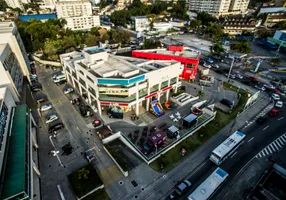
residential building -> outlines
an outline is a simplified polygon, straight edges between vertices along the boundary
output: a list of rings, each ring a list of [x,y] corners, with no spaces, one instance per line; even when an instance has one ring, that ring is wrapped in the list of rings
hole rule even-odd
[[[73,86],[78,90],[81,95],[87,97],[87,101],[94,109],[96,106],[100,115],[102,114],[101,107],[116,105],[121,107],[125,111],[133,110],[137,116],[139,113],[139,107],[146,104],[146,110],[149,111],[150,101],[153,97],[157,97],[158,100],[163,99],[168,100],[170,95],[170,90],[173,89],[176,91],[181,84],[179,77],[183,70],[183,65],[176,61],[164,61],[148,60],[129,57],[122,57],[109,54],[102,48],[95,47],[85,48],[82,52],[73,52],[60,55],[61,62],[68,81]]]
[[[17,59],[21,68],[22,72],[25,77],[26,75],[29,81],[30,69],[30,62],[20,35],[14,22],[0,22],[0,44],[3,44],[8,43],[11,50]]]
[[[6,86],[9,90],[16,102],[19,102],[20,94],[22,93],[23,79],[23,74],[20,65],[16,56],[12,51],[8,43],[4,44],[0,44],[0,72],[1,76],[0,83],[0,87]]]
[[[254,18],[244,15],[234,15],[232,16],[226,16],[226,17],[222,19],[221,25],[223,29],[224,32],[229,34],[232,35],[239,35],[245,33],[251,33],[255,31],[256,26],[256,22]]]
[[[181,78],[188,81],[190,80],[194,80],[196,75],[199,63],[200,58],[200,54],[198,52],[194,51],[193,51],[189,48],[182,45],[170,45],[169,44],[168,49],[161,48],[163,49],[160,49],[138,50],[132,51],[132,57],[139,58],[143,58],[151,60],[175,60],[185,65],[184,66],[182,73],[178,76]]]
[[[19,9],[24,10],[24,8],[23,4],[21,0],[5,0],[5,1],[9,7],[14,8],[21,8]]]
[[[40,172],[34,160],[37,160],[36,150],[39,146],[36,142],[36,124],[29,110],[26,105],[17,106],[14,98],[7,88],[0,88],[0,136],[1,140],[0,149],[0,177],[1,181],[0,186],[0,199],[6,200],[19,199],[17,200],[32,199],[36,191],[39,191],[39,178]],[[36,184],[33,183],[37,180]]]
[[[277,12],[271,13],[267,13],[267,15],[266,19],[264,23],[265,26],[271,27],[280,22],[285,21],[286,21],[286,11],[282,11],[284,12]]]
[[[92,8],[91,3],[87,0],[68,0],[70,1],[60,0],[62,1],[57,1],[56,4],[57,17],[66,19],[67,23],[66,27],[71,29],[74,30],[89,30],[93,27],[100,26],[100,19],[98,15],[93,15],[92,12]]]
[[[208,13],[218,17],[218,16],[223,15],[234,14],[243,13],[247,11],[248,3],[249,5],[249,0],[189,0],[189,10],[192,11],[198,11],[202,12],[203,11],[208,12]]]
[[[136,31],[139,32],[148,31],[150,29],[149,22],[148,18],[145,16],[132,16],[131,19],[131,28]]]

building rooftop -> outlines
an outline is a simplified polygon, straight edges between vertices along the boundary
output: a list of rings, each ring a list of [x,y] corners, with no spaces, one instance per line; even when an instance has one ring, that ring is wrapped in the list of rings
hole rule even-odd
[[[144,50],[140,50],[138,51],[145,52],[154,53],[158,54],[162,54],[172,56],[176,56],[188,58],[196,58],[200,55],[199,54],[197,51],[194,51],[188,48],[189,47],[184,47],[184,50],[182,52],[176,51],[170,51],[164,48],[165,49],[154,49]]]
[[[15,22],[0,22],[0,33],[9,33],[14,31],[12,30],[16,27],[14,23]]]
[[[25,195],[26,187],[26,183],[28,178],[26,172],[27,163],[28,161],[26,157],[27,149],[26,142],[26,127],[27,129],[26,117],[27,105],[21,105],[15,108],[15,109],[12,127],[12,131],[10,139],[7,160],[6,167],[3,184],[2,191],[0,199],[5,199],[14,196],[20,197],[17,195]]]

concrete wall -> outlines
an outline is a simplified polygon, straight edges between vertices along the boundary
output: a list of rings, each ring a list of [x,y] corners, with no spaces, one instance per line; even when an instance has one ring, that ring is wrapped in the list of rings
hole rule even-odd
[[[32,58],[36,61],[42,64],[56,66],[61,66],[61,63],[60,62],[52,61],[41,60],[40,58],[32,55]]]

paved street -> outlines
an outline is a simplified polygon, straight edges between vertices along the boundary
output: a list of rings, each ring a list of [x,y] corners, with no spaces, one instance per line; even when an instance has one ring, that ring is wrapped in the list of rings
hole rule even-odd
[[[56,138],[52,137],[50,138],[47,130],[48,126],[39,119],[39,142],[40,166],[42,174],[41,178],[42,198],[44,200],[48,200],[52,199],[56,200],[60,198],[57,188],[58,183],[61,187],[65,198],[71,200],[76,199],[71,189],[66,176],[73,171],[87,164],[88,163],[82,154],[85,151],[91,148],[95,147],[96,157],[95,161],[93,163],[103,180],[106,187],[121,178],[122,175],[109,157],[103,150],[101,143],[95,134],[93,129],[88,128],[87,124],[91,122],[92,118],[87,119],[82,117],[74,105],[70,104],[69,99],[63,94],[62,90],[63,86],[56,86],[51,80],[52,70],[38,67],[37,69],[39,81],[43,86],[43,93],[47,94],[49,100],[54,106],[55,109],[47,112],[56,112],[60,119],[65,125],[65,129],[59,131]],[[73,148],[73,153],[67,156],[62,155],[61,147],[69,142]],[[55,148],[52,146],[51,139],[55,147],[56,150],[60,151],[59,157],[64,167],[60,166],[59,162],[55,156],[49,156],[49,152]],[[44,120],[45,115],[43,112],[42,119]]]

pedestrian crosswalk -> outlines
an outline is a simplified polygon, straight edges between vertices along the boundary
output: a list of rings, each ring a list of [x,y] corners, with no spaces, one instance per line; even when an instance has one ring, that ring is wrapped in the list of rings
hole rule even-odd
[[[258,158],[264,157],[269,155],[282,149],[285,144],[286,146],[286,133],[285,133],[271,143],[257,154],[255,157]]]

